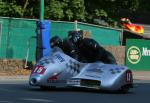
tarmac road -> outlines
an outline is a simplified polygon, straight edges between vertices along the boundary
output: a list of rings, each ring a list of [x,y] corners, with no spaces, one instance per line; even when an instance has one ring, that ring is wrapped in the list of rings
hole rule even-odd
[[[135,84],[135,88],[131,89],[129,93],[125,94],[114,93],[104,92],[99,92],[92,90],[83,90],[75,89],[77,90],[65,89],[61,89],[49,90],[45,91],[38,88],[34,88],[29,86],[27,81],[25,79],[24,81],[20,80],[8,81],[2,80],[4,81],[0,81],[0,103],[150,103],[150,80],[134,80]]]

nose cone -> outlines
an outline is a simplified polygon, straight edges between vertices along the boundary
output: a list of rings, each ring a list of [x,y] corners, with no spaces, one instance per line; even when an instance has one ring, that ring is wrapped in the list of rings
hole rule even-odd
[[[41,83],[42,79],[42,77],[40,76],[30,76],[29,83],[29,85],[33,86],[37,86]]]

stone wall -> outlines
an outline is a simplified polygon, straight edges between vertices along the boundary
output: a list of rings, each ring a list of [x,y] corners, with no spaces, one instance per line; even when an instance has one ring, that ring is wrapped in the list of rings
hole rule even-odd
[[[10,70],[23,69],[24,65],[24,61],[22,60],[18,60],[8,59],[10,60],[6,59],[0,59],[0,70],[6,70],[4,71]]]
[[[105,49],[111,52],[114,56],[115,57],[118,64],[123,65],[125,64],[125,46],[114,46],[116,47],[112,46],[107,46],[109,47],[105,47]]]
[[[4,59],[0,59],[0,70],[8,70],[23,69],[24,68],[25,62],[22,60],[18,60],[8,59],[10,60]],[[105,47],[105,49],[111,52],[115,57],[118,64],[123,65],[124,65],[125,61],[125,47],[123,46],[118,46],[114,47],[112,46],[108,46],[110,47]],[[31,65],[33,64],[29,63],[30,66],[29,67],[33,66]]]

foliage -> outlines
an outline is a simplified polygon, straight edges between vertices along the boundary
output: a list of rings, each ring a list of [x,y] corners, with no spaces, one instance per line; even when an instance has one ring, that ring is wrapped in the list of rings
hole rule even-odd
[[[149,12],[150,10],[150,0],[139,0],[139,4],[141,4],[138,9],[140,11],[145,12]]]
[[[94,23],[94,21],[95,19],[99,21],[99,20],[103,20],[108,23],[114,21],[110,18],[114,18],[119,19],[120,17],[119,13],[124,11],[135,12],[138,10],[143,11],[149,11],[150,9],[149,3],[145,4],[144,2],[149,1],[145,0],[144,1],[142,0],[45,0],[45,17],[46,19],[59,20],[73,21],[76,20],[84,22]],[[18,17],[29,18],[39,18],[40,6],[39,7],[40,2],[39,1],[41,0],[22,0],[20,3],[20,0],[0,0],[0,16]]]
[[[21,17],[22,13],[22,10],[20,5],[16,5],[16,1],[8,2],[4,2],[1,0],[0,1],[0,14],[1,16],[5,16],[14,17],[14,16],[17,17]],[[15,16],[15,15],[16,15],[17,16]]]
[[[84,0],[50,0],[46,2],[48,3],[47,4],[45,8],[46,13],[45,16],[46,18],[50,18],[56,20],[76,20],[74,19],[80,20],[84,20],[85,13],[84,12]]]

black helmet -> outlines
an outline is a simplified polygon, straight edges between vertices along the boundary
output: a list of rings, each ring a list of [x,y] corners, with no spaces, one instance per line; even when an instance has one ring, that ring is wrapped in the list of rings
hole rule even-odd
[[[50,41],[50,45],[52,48],[56,46],[60,48],[62,47],[62,43],[63,43],[62,39],[58,36],[55,36],[51,38]]]
[[[70,31],[68,35],[69,41],[70,39],[73,43],[77,43],[84,38],[83,37],[82,31]]]

